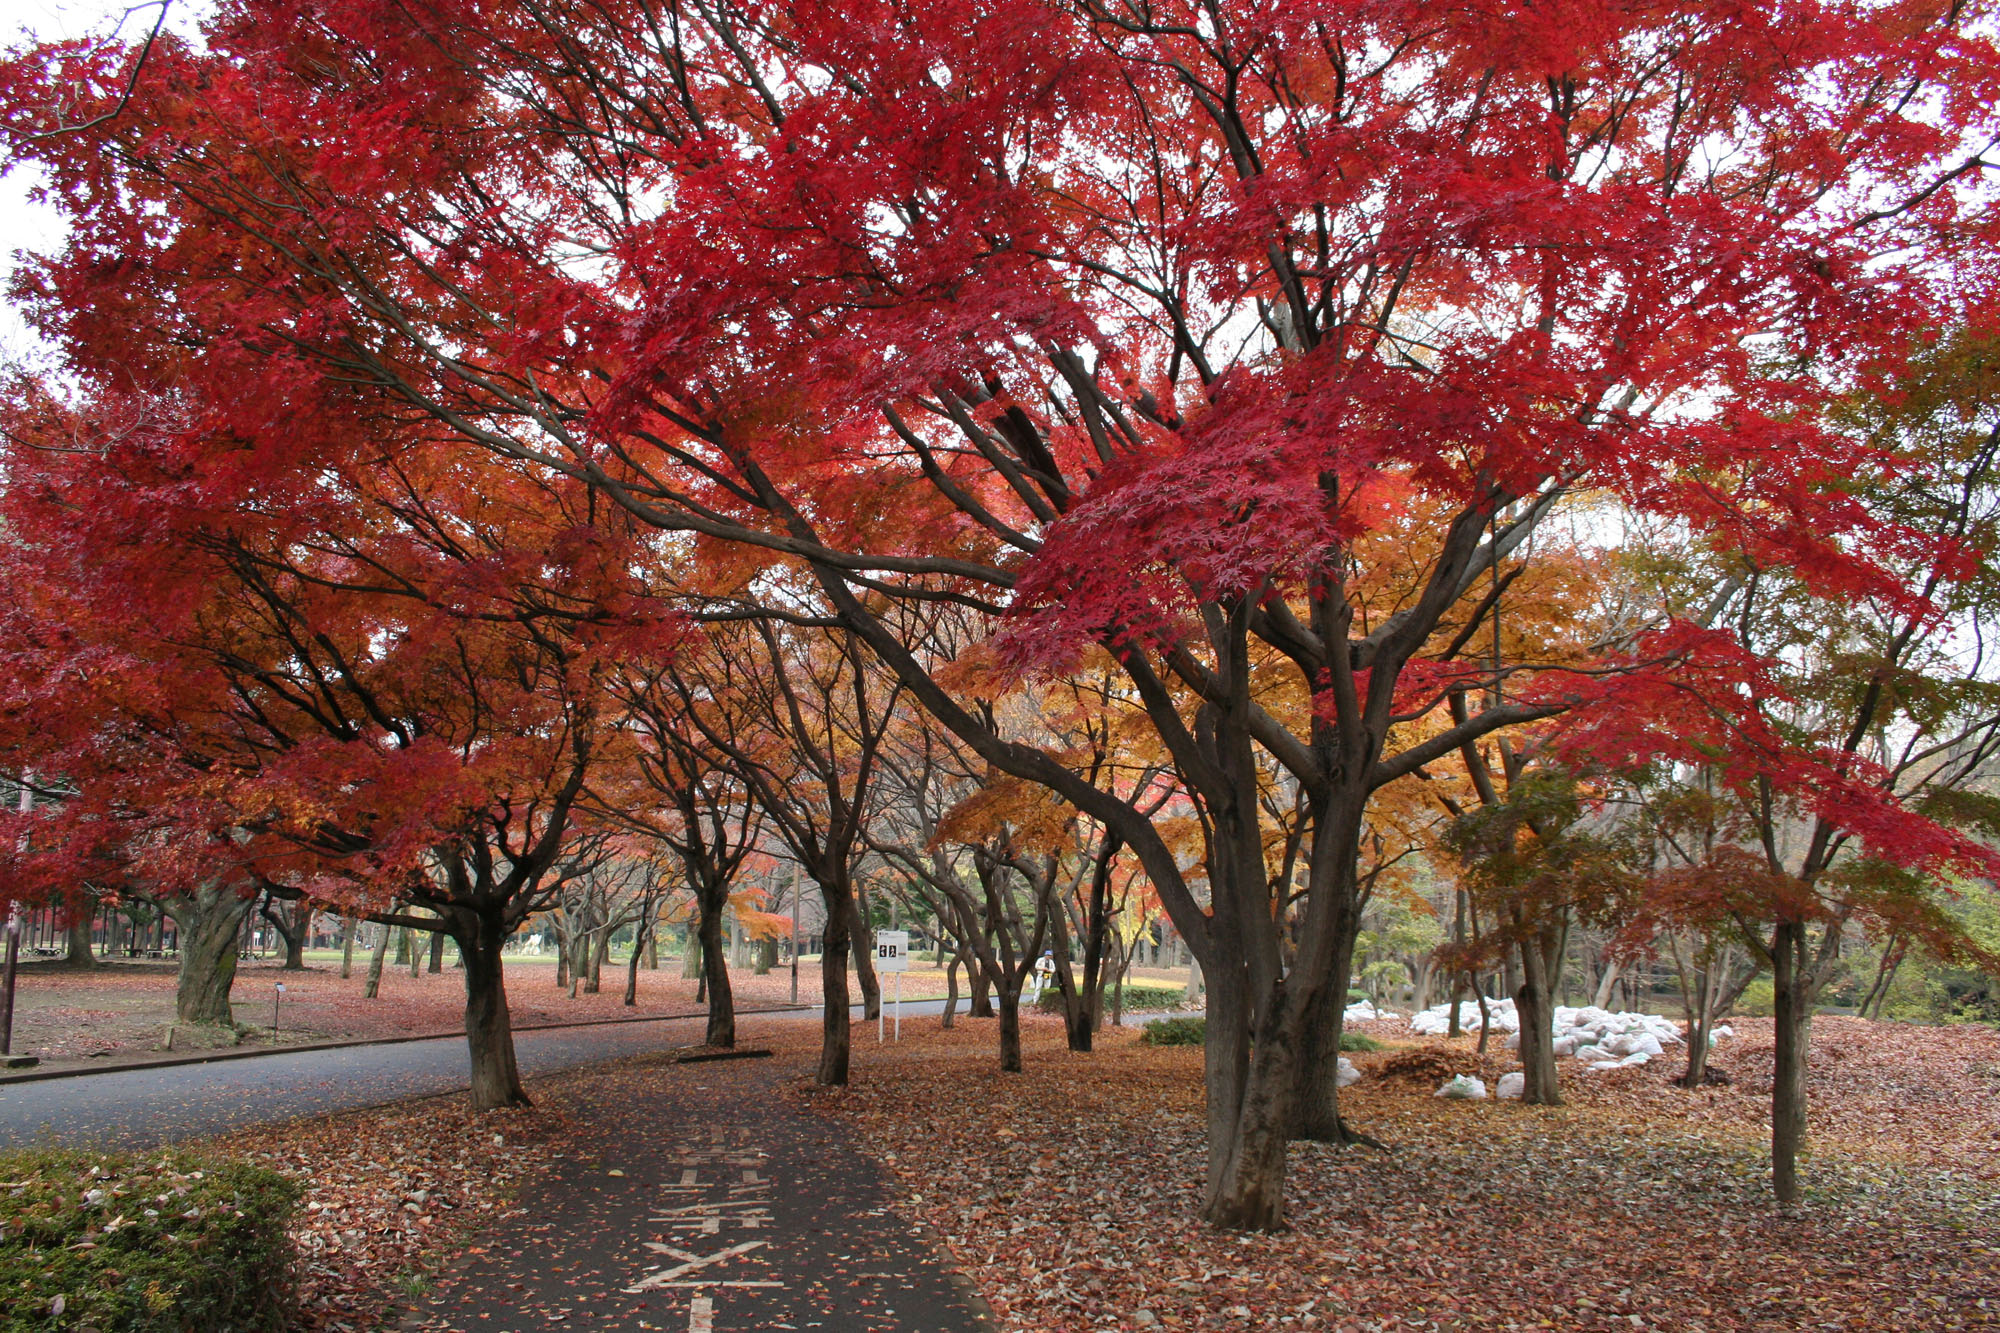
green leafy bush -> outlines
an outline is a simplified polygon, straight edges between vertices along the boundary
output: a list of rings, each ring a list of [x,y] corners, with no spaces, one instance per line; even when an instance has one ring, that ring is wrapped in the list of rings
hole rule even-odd
[[[129,1158],[65,1150],[0,1154],[0,1333],[93,1328],[103,1333],[259,1333],[291,1327],[295,1255],[285,1230],[299,1191],[288,1179],[263,1168],[171,1151]]]
[[[1162,1046],[1204,1045],[1206,1021],[1204,1017],[1173,1017],[1147,1021],[1142,1030],[1140,1040],[1142,1044]]]
[[[1340,1038],[1339,1049],[1344,1052],[1369,1052],[1387,1049],[1386,1044],[1364,1034],[1343,1029]]]

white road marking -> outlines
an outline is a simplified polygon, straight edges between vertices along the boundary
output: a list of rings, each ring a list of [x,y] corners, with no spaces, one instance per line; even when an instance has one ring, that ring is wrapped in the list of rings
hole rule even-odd
[[[713,1304],[711,1298],[698,1296],[691,1300],[689,1333],[713,1333],[714,1328],[713,1315]]]
[[[766,1243],[760,1239],[740,1243],[710,1255],[698,1255],[656,1242],[646,1242],[646,1248],[685,1261],[678,1265],[657,1271],[631,1287],[623,1289],[624,1294],[634,1294],[666,1285],[690,1272],[712,1265],[762,1247]]]

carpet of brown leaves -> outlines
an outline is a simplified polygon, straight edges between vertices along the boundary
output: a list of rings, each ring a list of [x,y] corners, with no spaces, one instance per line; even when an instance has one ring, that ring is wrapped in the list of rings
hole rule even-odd
[[[1346,1113],[1392,1151],[1295,1149],[1289,1185],[1291,1231],[1271,1236],[1218,1235],[1195,1222],[1203,1163],[1199,1050],[1144,1048],[1127,1033],[1108,1034],[1094,1055],[1070,1055],[1053,1020],[1029,1019],[1027,1073],[997,1073],[991,1023],[907,1022],[901,1048],[857,1042],[854,1088],[810,1096],[813,1104],[850,1125],[899,1178],[906,1210],[939,1230],[1010,1331],[1040,1333],[1104,1328],[1422,1330],[1964,1329],[2000,1326],[2000,1034],[1825,1020],[1817,1025],[1807,1204],[1787,1212],[1770,1203],[1763,1144],[1770,1061],[1769,1023],[1746,1023],[1718,1055],[1733,1084],[1690,1094],[1667,1086],[1662,1064],[1601,1075],[1564,1070],[1566,1107],[1434,1100],[1433,1086],[1371,1076],[1345,1094]],[[1486,1057],[1489,1079],[1509,1066],[1504,1050]],[[1394,1057],[1382,1052],[1352,1057],[1366,1071]]]
[[[290,1232],[300,1256],[301,1330],[307,1333],[354,1333],[382,1327],[423,1283],[425,1272],[508,1212],[522,1184],[555,1163],[565,1123],[560,1109],[526,1109],[474,1115],[461,1095],[404,1102],[381,1108],[240,1131],[208,1147],[271,1167],[297,1180],[305,1191]]]

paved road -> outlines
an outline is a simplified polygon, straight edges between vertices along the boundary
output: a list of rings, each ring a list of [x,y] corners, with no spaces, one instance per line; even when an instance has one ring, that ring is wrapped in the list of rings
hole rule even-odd
[[[255,1057],[0,1085],[0,1148],[52,1143],[135,1148],[216,1135],[240,1126],[372,1106],[410,1096],[449,1093],[467,1087],[467,1056],[463,1037],[272,1054]],[[701,1041],[702,1016],[518,1032],[517,1056],[523,1075],[531,1076]],[[905,1017],[941,1012],[941,1000],[904,1003]],[[817,1010],[785,1013],[791,1021],[818,1022]],[[855,1008],[856,1041],[870,1039]]]
[[[237,1127],[378,1105],[405,1097],[449,1093],[467,1087],[467,1057],[462,1036],[433,1040],[270,1054],[216,1062],[101,1073],[23,1083],[0,1083],[0,1148],[51,1143],[134,1148],[217,1135]],[[532,1076],[700,1041],[703,1018],[689,1017],[517,1032],[517,1056],[523,1075]],[[905,1001],[904,1018],[939,1014],[943,1000]],[[864,1023],[858,1005],[853,1012],[855,1042],[873,1041],[874,1022]],[[795,1010],[765,1016],[818,1024],[818,1010]]]
[[[796,1072],[749,1060],[684,1066],[640,1060],[573,1090],[565,1109],[573,1121],[563,1168],[531,1185],[519,1208],[470,1250],[404,1328],[436,1333],[531,1333],[568,1328],[604,1333],[819,1330],[825,1333],[975,1333],[987,1327],[950,1277],[938,1248],[894,1212],[877,1167],[859,1154],[838,1125],[800,1109],[783,1086]]]
[[[0,1084],[0,1147],[54,1143],[138,1147],[214,1135],[239,1126],[375,1105],[413,1095],[447,1093],[468,1086],[467,1053],[462,1036],[404,1043],[292,1052],[208,1063],[90,1074],[36,1082]],[[517,1033],[517,1057],[524,1075],[543,1074],[610,1059],[699,1042],[703,1019],[692,1017]]]

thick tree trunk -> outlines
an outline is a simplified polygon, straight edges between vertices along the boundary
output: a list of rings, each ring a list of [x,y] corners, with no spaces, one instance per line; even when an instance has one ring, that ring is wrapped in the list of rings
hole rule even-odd
[[[1561,1105],[1560,1085],[1553,1045],[1553,1007],[1548,975],[1548,957],[1541,939],[1522,940],[1520,949],[1521,983],[1515,994],[1524,1077],[1522,1100],[1528,1105]]]
[[[728,957],[723,946],[723,912],[727,899],[726,890],[719,895],[702,895],[700,927],[708,1008],[705,1044],[717,1047],[734,1047],[736,1040],[733,995],[728,968]]]
[[[1010,979],[1002,979],[995,986],[998,995],[1000,1068],[1004,1072],[1022,1073],[1023,1067],[1020,1027],[1020,982]]]
[[[1241,977],[1233,973],[1209,975],[1206,1059],[1208,1165],[1202,1216],[1209,1224],[1222,1229],[1272,1231],[1282,1226],[1286,1146],[1295,1117],[1298,1071],[1297,1037],[1269,1018],[1259,1026],[1254,1047],[1246,1039],[1250,1026],[1249,1001]]]
[[[954,953],[949,962],[947,968],[947,996],[941,1019],[941,1028],[948,1030],[954,1027],[959,995],[958,975],[961,959],[960,955]]]
[[[342,919],[342,961],[339,975],[343,980],[351,978],[358,925],[357,918],[345,915]]]
[[[754,975],[768,975],[777,964],[778,944],[776,936],[758,939],[753,943],[754,959]]]
[[[93,922],[96,904],[92,900],[84,904],[72,907],[66,915],[66,938],[65,967],[88,970],[98,965],[93,952]]]
[[[389,926],[383,926],[371,950],[368,972],[364,990],[364,999],[378,998],[380,985],[391,937],[395,932]],[[391,911],[396,911],[396,905],[392,903]]]
[[[1292,1137],[1303,1140],[1345,1145],[1353,1138],[1340,1118],[1338,1081],[1340,1045],[1354,945],[1360,926],[1362,901],[1349,884],[1333,927],[1335,933],[1330,968],[1308,1003],[1300,1041],[1298,1089],[1294,1098]],[[1299,978],[1291,984],[1306,984],[1309,979]]]
[[[827,915],[822,954],[823,1043],[816,1081],[825,1086],[845,1086],[849,1078],[851,1032],[847,961],[850,950],[848,930],[853,901],[844,884],[821,884]]]
[[[1774,957],[1775,1049],[1772,1097],[1772,1159],[1774,1196],[1784,1204],[1799,1199],[1798,1156],[1805,1143],[1807,1099],[1805,1080],[1812,1004],[1811,983],[1804,965],[1806,930],[1803,924],[1787,923],[1776,927]]]
[[[461,908],[452,910],[454,933],[463,959],[466,991],[465,1026],[471,1070],[470,1091],[474,1111],[531,1104],[520,1083],[504,981],[501,950],[506,934],[499,913],[480,913]]]
[[[427,970],[432,975],[442,974],[443,966],[443,958],[446,940],[443,932],[433,934],[429,955]]]
[[[703,968],[698,924],[692,924],[686,928],[683,950],[683,963],[682,978],[693,979],[703,976]]]
[[[171,909],[178,929],[180,959],[176,998],[176,1022],[186,1024],[233,1025],[230,994],[237,968],[239,934],[255,903],[254,897],[239,894],[232,888],[200,888],[189,896],[174,900]]]
[[[1561,966],[1565,932],[1559,927],[1545,927],[1520,942],[1520,989],[1514,992],[1514,1013],[1520,1017],[1520,1066],[1523,1072],[1519,1098],[1532,1107],[1560,1107],[1562,1103],[1562,1081],[1556,1077],[1556,1047],[1554,989],[1549,972]]]

